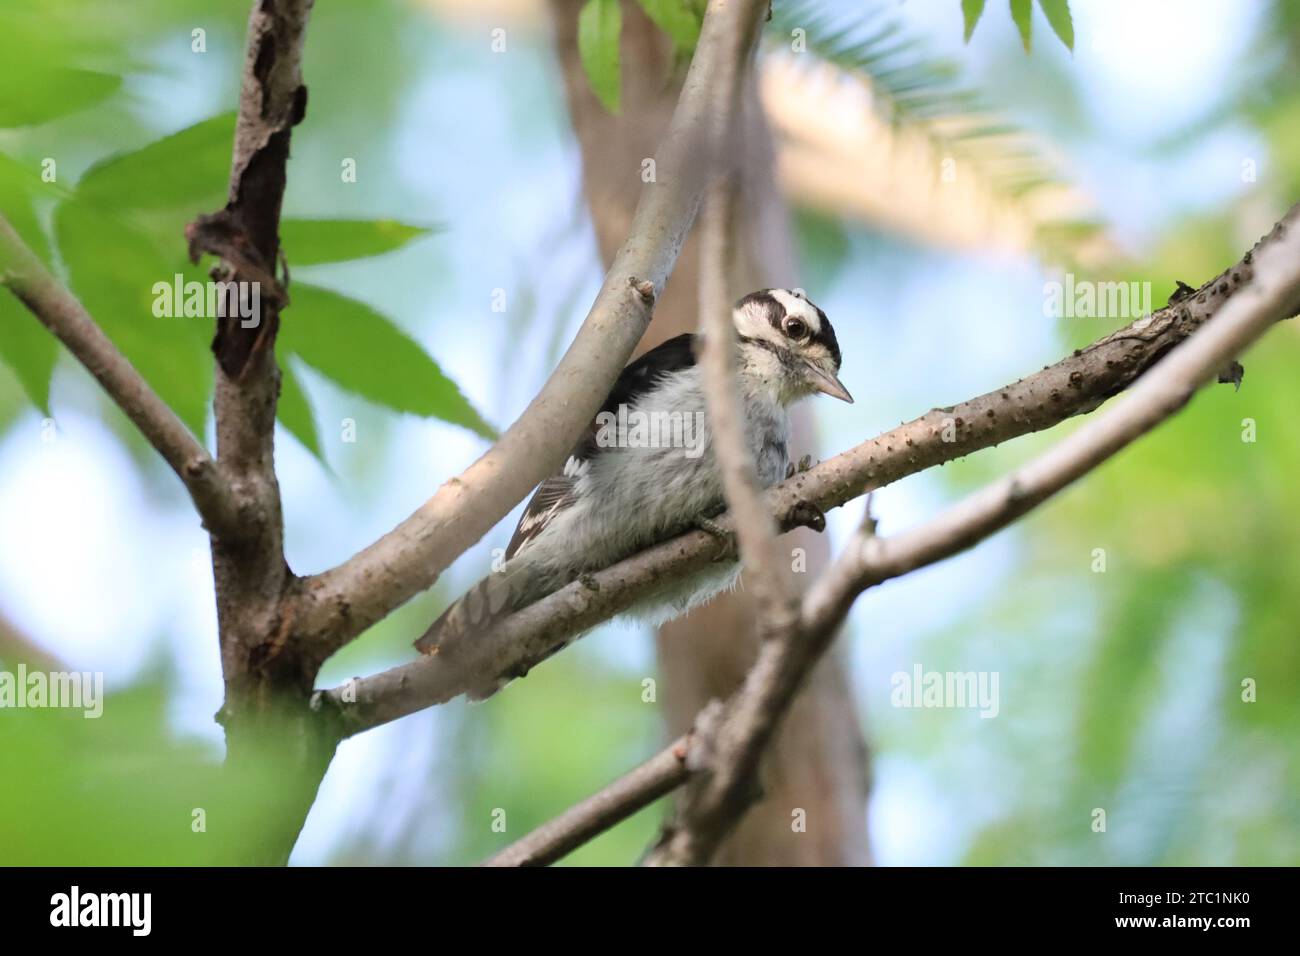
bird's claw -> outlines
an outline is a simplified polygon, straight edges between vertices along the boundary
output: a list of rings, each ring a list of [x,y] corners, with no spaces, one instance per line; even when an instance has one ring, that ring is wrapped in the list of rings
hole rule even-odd
[[[813,464],[811,454],[802,456],[797,463],[792,461],[788,463],[786,471],[785,478],[788,479],[792,477],[796,474],[803,473],[809,470]]]
[[[601,588],[599,582],[593,574],[586,572],[578,576],[579,582],[590,591],[599,592]]]
[[[724,527],[710,517],[702,516],[696,519],[696,527],[710,535],[719,542],[719,549],[714,558],[715,561],[720,561],[726,558],[736,550],[736,533]]]
[[[1196,289],[1181,280],[1176,280],[1176,287],[1174,291],[1168,298],[1168,304],[1173,305],[1183,300],[1196,293]]]

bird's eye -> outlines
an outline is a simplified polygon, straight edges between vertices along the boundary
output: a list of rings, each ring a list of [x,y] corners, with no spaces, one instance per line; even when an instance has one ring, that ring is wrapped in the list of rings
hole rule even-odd
[[[804,338],[808,331],[806,323],[798,318],[792,317],[787,319],[784,327],[787,335],[791,338],[796,340]]]

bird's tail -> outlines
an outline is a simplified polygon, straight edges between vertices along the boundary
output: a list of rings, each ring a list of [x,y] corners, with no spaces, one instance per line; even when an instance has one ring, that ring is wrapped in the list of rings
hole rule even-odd
[[[484,632],[515,611],[545,596],[545,589],[541,587],[541,576],[526,562],[516,560],[510,562],[477,583],[456,601],[449,606],[415,643],[415,647],[423,654],[432,654],[460,638]]]

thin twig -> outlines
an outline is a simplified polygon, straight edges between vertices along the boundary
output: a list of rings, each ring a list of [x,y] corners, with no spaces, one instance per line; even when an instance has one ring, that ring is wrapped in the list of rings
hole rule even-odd
[[[722,479],[725,500],[732,517],[749,590],[754,596],[764,626],[780,629],[794,624],[798,597],[780,567],[775,524],[762,499],[754,459],[745,442],[744,408],[736,377],[736,335],[729,308],[735,292],[730,287],[738,186],[735,153],[742,148],[735,135],[746,69],[750,66],[760,11],[755,4],[752,22],[736,22],[730,53],[716,78],[718,96],[707,118],[707,161],[714,174],[700,223],[699,325],[701,334],[698,359],[709,420],[713,450]]]
[[[681,785],[690,775],[687,758],[691,742],[689,736],[684,736],[643,764],[592,796],[574,806],[560,816],[538,828],[487,860],[484,866],[543,866],[552,863]]]
[[[209,454],[169,406],[152,389],[94,321],[78,300],[54,278],[7,221],[0,215],[0,283],[6,286],[66,347],[82,363],[184,483],[207,529],[219,534],[234,528],[237,519],[229,488]]]
[[[777,529],[760,490],[754,458],[745,441],[745,411],[736,375],[736,334],[731,318],[728,282],[735,231],[737,185],[733,154],[744,146],[734,136],[744,69],[750,63],[757,17],[750,32],[736,37],[735,59],[719,79],[721,93],[711,118],[708,155],[716,177],[707,199],[701,228],[700,317],[702,340],[699,361],[715,456],[744,568],[747,588],[753,596],[758,613],[761,661],[771,643],[787,640],[798,623],[799,598],[783,568],[777,545]],[[715,773],[704,788],[690,791],[677,807],[678,827],[688,832],[715,830],[713,816],[729,812],[716,796],[728,796],[733,788],[719,789],[722,780]],[[745,774],[754,772],[764,740],[753,743],[753,759],[728,769]],[[742,705],[751,698],[741,697],[738,702]]]

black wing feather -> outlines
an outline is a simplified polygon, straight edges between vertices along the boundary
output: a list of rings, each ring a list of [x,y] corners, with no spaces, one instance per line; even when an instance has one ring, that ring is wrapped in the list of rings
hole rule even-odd
[[[587,463],[601,450],[596,443],[597,426],[593,420],[592,426],[573,450],[566,464],[565,473],[547,478],[538,487],[520,519],[505,554],[507,561],[523,546],[542,531],[555,516],[574,503],[576,483]],[[623,370],[601,408],[601,412],[616,413],[620,405],[631,406],[655,385],[662,375],[692,367],[696,364],[693,333],[684,333],[666,341],[642,355]]]

